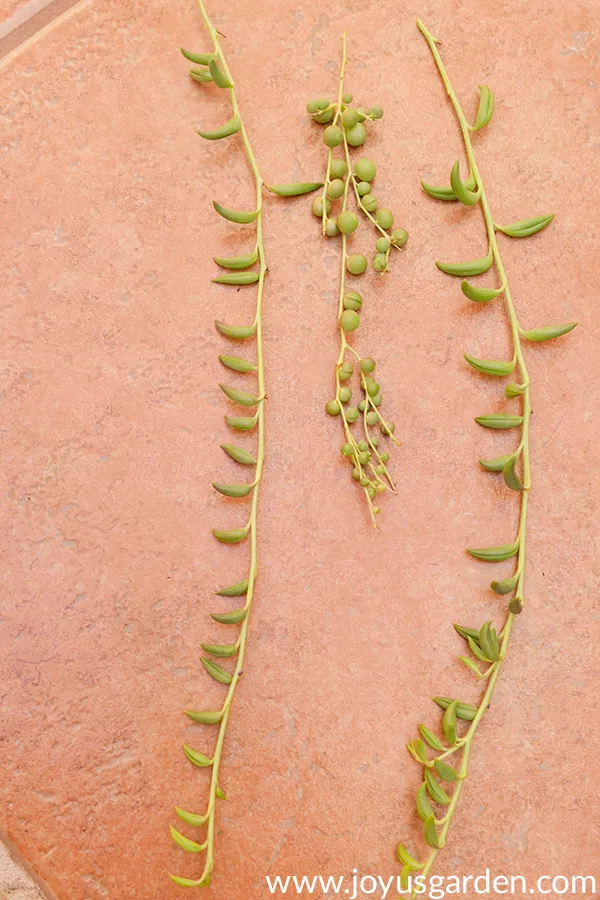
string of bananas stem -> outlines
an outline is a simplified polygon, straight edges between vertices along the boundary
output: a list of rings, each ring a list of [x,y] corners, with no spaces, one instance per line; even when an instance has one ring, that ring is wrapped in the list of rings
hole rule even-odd
[[[483,427],[497,430],[520,429],[520,436],[516,448],[506,456],[480,460],[481,467],[492,473],[501,473],[508,488],[520,498],[520,512],[517,536],[506,545],[469,549],[468,553],[478,559],[494,563],[515,559],[515,567],[512,576],[491,581],[491,589],[496,595],[510,597],[502,627],[497,631],[492,619],[478,628],[454,625],[456,632],[466,642],[468,655],[458,657],[484,686],[479,704],[475,706],[450,697],[434,697],[434,701],[444,711],[440,731],[436,733],[422,723],[419,727],[420,737],[408,744],[409,752],[423,769],[423,779],[416,796],[417,812],[423,824],[428,853],[422,862],[401,843],[397,851],[402,866],[401,881],[404,890],[414,897],[422,891],[411,891],[415,871],[425,879],[446,842],[468,772],[469,759],[475,737],[491,699],[507,653],[515,619],[524,609],[524,594],[528,501],[531,482],[529,437],[531,413],[530,381],[524,353],[525,343],[545,341],[567,334],[577,323],[553,325],[526,330],[521,327],[512,297],[497,238],[498,231],[511,238],[524,238],[543,230],[552,220],[554,215],[544,215],[518,221],[506,226],[498,224],[493,217],[473,148],[472,135],[490,122],[494,111],[494,95],[488,86],[481,85],[479,106],[473,125],[469,122],[454,91],[439,53],[436,40],[419,19],[416,25],[428,44],[458,121],[469,166],[468,179],[461,180],[458,162],[452,167],[450,185],[441,187],[421,183],[425,193],[442,202],[454,201],[482,211],[489,248],[485,256],[465,263],[435,263],[442,272],[462,279],[461,288],[466,297],[482,305],[503,297],[512,340],[512,358],[506,361],[480,359],[464,354],[471,367],[493,378],[507,377],[518,371],[518,380],[505,385],[504,396],[520,403],[520,411],[485,414],[474,420]],[[468,280],[494,269],[499,283],[494,287],[481,287]]]
[[[203,85],[212,85],[229,96],[233,115],[223,126],[212,131],[199,131],[200,136],[209,141],[223,140],[239,133],[255,186],[255,208],[249,211],[229,208],[213,200],[214,210],[224,219],[237,225],[252,225],[256,231],[253,249],[238,256],[213,259],[224,273],[212,279],[219,284],[256,287],[255,314],[251,325],[229,325],[216,320],[215,328],[225,338],[238,344],[255,339],[256,361],[233,355],[219,355],[220,361],[228,372],[257,379],[256,392],[222,383],[220,387],[227,398],[247,415],[225,415],[227,426],[239,433],[254,432],[257,436],[257,449],[255,454],[244,447],[229,443],[220,445],[227,456],[246,470],[254,470],[253,481],[236,483],[213,483],[213,487],[222,495],[237,501],[248,498],[250,505],[247,521],[241,528],[213,529],[214,539],[226,544],[250,543],[248,574],[240,581],[216,591],[217,596],[232,598],[245,598],[244,604],[232,610],[210,613],[213,620],[229,628],[240,626],[235,641],[225,644],[203,643],[201,661],[207,673],[227,690],[219,710],[184,711],[192,722],[218,729],[212,758],[185,744],[183,750],[190,763],[198,768],[211,770],[208,798],[204,809],[198,813],[175,807],[176,814],[188,827],[204,829],[205,837],[201,842],[191,839],[171,825],[171,835],[177,846],[191,854],[204,854],[204,866],[198,878],[170,875],[173,882],[184,887],[209,886],[215,860],[215,827],[217,804],[227,798],[219,783],[224,745],[233,699],[243,671],[250,617],[258,569],[258,547],[257,532],[259,493],[265,458],[265,380],[262,313],[265,277],[268,271],[263,236],[263,189],[282,197],[295,197],[319,189],[323,183],[268,184],[263,180],[241,114],[232,77],[220,41],[221,36],[211,22],[202,0],[197,1],[213,47],[209,52],[193,53],[182,49],[182,55],[196,66],[189,71],[193,80]],[[233,669],[226,669],[222,661],[233,660]]]
[[[380,410],[383,399],[380,385],[374,376],[376,361],[371,357],[362,357],[348,339],[360,326],[363,296],[355,290],[346,290],[346,276],[361,277],[367,269],[367,258],[361,253],[348,253],[348,239],[359,228],[359,218],[349,207],[352,194],[357,211],[374,227],[376,242],[372,265],[375,272],[382,275],[388,272],[391,252],[403,249],[409,239],[405,228],[394,227],[394,216],[390,209],[379,207],[378,199],[371,189],[378,168],[372,159],[361,157],[353,163],[350,150],[363,146],[368,136],[366,124],[382,118],[383,110],[378,105],[367,108],[353,105],[353,96],[345,92],[344,82],[347,59],[346,33],[342,37],[342,58],[337,99],[320,98],[309,100],[306,109],[317,124],[325,125],[323,139],[328,151],[326,171],[322,194],[313,200],[312,211],[321,221],[323,235],[341,241],[338,322],[340,337],[340,350],[335,369],[336,396],[326,403],[326,413],[340,418],[344,436],[341,452],[352,466],[352,477],[362,488],[374,526],[380,509],[375,500],[387,490],[396,493],[396,488],[388,467],[390,453],[380,445],[380,434],[398,445],[394,423],[385,419]],[[362,397],[357,405],[349,405],[354,394],[350,385],[356,367]],[[354,436],[353,427],[358,422],[362,437]],[[338,205],[337,216],[331,216],[333,203]],[[333,155],[337,148],[341,155]]]

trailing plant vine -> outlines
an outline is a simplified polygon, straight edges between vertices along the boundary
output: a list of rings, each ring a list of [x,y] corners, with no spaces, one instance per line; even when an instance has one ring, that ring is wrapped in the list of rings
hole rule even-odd
[[[388,271],[391,251],[403,249],[409,237],[404,228],[394,226],[394,215],[389,209],[381,207],[371,188],[378,168],[370,158],[360,158],[353,163],[350,150],[363,146],[368,136],[366,125],[382,118],[383,110],[378,105],[367,108],[353,105],[353,97],[343,89],[347,57],[345,32],[342,37],[342,60],[337,98],[334,102],[326,98],[309,100],[306,109],[315,122],[326,126],[322,137],[328,150],[327,163],[322,195],[313,200],[312,211],[321,221],[323,235],[341,240],[338,322],[340,337],[340,350],[335,369],[336,396],[326,403],[326,413],[340,417],[345,441],[340,452],[352,464],[352,477],[363,489],[373,522],[380,511],[375,499],[389,489],[395,493],[395,484],[388,470],[389,452],[381,447],[378,431],[397,445],[394,423],[383,418],[380,409],[383,399],[380,385],[374,375],[376,363],[372,357],[362,357],[349,341],[349,336],[358,329],[363,302],[362,294],[346,288],[346,275],[361,276],[367,269],[367,258],[361,253],[348,253],[348,239],[359,228],[359,217],[350,207],[351,195],[356,209],[374,228],[376,240],[372,265],[375,272],[382,274]],[[351,383],[356,365],[362,397],[356,405],[349,405],[353,396]],[[353,427],[357,422],[362,436],[355,436]],[[338,206],[336,216],[331,215],[334,203]],[[333,155],[337,148],[341,155]]]
[[[516,538],[501,546],[468,549],[468,553],[478,559],[495,563],[515,558],[515,568],[512,576],[491,581],[491,589],[496,595],[510,597],[504,623],[498,632],[491,619],[478,628],[453,625],[467,647],[467,655],[458,657],[485,687],[478,705],[471,705],[450,697],[432,698],[443,711],[440,735],[421,724],[419,728],[420,736],[407,745],[409,752],[423,768],[424,779],[416,795],[417,812],[423,823],[424,835],[429,851],[423,863],[411,855],[402,843],[398,847],[398,856],[403,866],[401,880],[404,890],[410,890],[414,871],[426,878],[446,840],[468,772],[469,758],[476,733],[488,707],[506,656],[515,619],[524,609],[524,582],[526,567],[526,537],[528,498],[531,485],[529,432],[531,413],[530,383],[523,347],[528,342],[541,342],[567,334],[577,323],[525,329],[521,327],[513,301],[497,238],[498,231],[512,238],[524,238],[540,231],[550,224],[554,215],[545,215],[518,221],[506,226],[497,224],[492,214],[470,137],[490,122],[494,110],[494,95],[488,86],[481,86],[479,106],[474,123],[469,124],[452,86],[436,46],[437,41],[419,20],[417,26],[427,42],[458,120],[469,166],[468,177],[462,180],[458,161],[452,167],[449,186],[437,187],[422,182],[423,190],[433,198],[444,201],[457,201],[468,207],[480,207],[489,243],[486,256],[464,263],[435,263],[442,272],[462,279],[461,290],[466,297],[483,305],[503,296],[512,339],[512,356],[510,360],[478,359],[465,353],[466,362],[476,370],[492,377],[507,377],[518,371],[518,380],[505,385],[504,396],[519,401],[520,410],[480,415],[474,420],[484,428],[500,430],[520,429],[520,437],[512,453],[493,459],[481,459],[480,464],[488,472],[501,473],[508,488],[520,498],[520,516]],[[492,269],[497,270],[498,287],[480,287],[467,280]]]
[[[212,529],[215,540],[227,544],[239,544],[249,539],[250,555],[247,574],[239,582],[215,591],[220,597],[245,599],[242,605],[232,610],[211,613],[212,619],[220,624],[239,627],[235,641],[226,644],[202,643],[202,664],[209,675],[226,689],[224,701],[217,711],[184,711],[192,722],[218,728],[213,755],[209,757],[184,743],[183,750],[190,763],[199,768],[211,768],[211,775],[207,802],[203,813],[192,813],[176,806],[177,816],[188,826],[205,829],[205,839],[199,844],[171,826],[171,836],[182,849],[192,854],[205,853],[203,870],[197,879],[170,875],[175,884],[187,887],[209,886],[215,855],[215,821],[217,802],[226,798],[219,782],[224,744],[234,695],[242,673],[258,565],[257,529],[259,494],[265,458],[265,381],[262,314],[264,285],[267,268],[263,235],[263,188],[282,197],[302,196],[323,186],[321,182],[269,185],[262,178],[240,111],[230,70],[220,44],[220,34],[212,25],[202,1],[198,0],[201,14],[212,41],[213,50],[205,53],[192,53],[182,49],[183,56],[195,66],[189,73],[200,84],[214,85],[229,96],[233,116],[217,130],[197,132],[206,140],[217,141],[239,133],[254,180],[257,205],[251,211],[231,209],[213,200],[214,210],[227,221],[240,225],[253,225],[255,230],[254,248],[240,255],[228,258],[214,257],[214,261],[224,272],[212,280],[219,284],[242,286],[256,285],[256,305],[254,319],[250,325],[229,325],[217,320],[214,326],[223,337],[239,343],[255,339],[256,361],[232,355],[220,355],[219,360],[228,371],[255,377],[257,384],[255,391],[220,383],[221,390],[232,403],[246,410],[245,415],[225,415],[227,426],[238,433],[257,432],[257,448],[254,452],[235,444],[225,443],[221,446],[226,455],[255,476],[250,482],[228,483],[214,482],[213,487],[223,496],[236,499],[250,498],[248,518],[243,526],[231,529]],[[234,660],[232,669],[224,668],[224,660]]]

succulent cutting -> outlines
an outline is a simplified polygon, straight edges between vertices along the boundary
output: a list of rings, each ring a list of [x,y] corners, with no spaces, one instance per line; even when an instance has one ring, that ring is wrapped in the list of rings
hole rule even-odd
[[[373,189],[378,167],[372,159],[364,157],[353,160],[351,151],[364,145],[368,136],[367,127],[384,116],[380,106],[367,108],[354,105],[353,96],[345,91],[344,83],[347,58],[346,34],[342,38],[342,60],[337,99],[319,98],[310,100],[305,108],[315,123],[324,126],[323,140],[328,152],[323,192],[312,201],[312,212],[320,221],[323,235],[340,241],[340,273],[338,315],[340,349],[335,371],[335,396],[326,403],[326,414],[340,419],[344,438],[340,451],[352,467],[352,478],[362,487],[374,525],[380,510],[377,498],[387,490],[395,491],[395,485],[388,468],[390,452],[382,446],[380,436],[400,445],[394,434],[395,424],[384,418],[381,411],[383,396],[375,361],[371,356],[363,357],[353,345],[354,334],[360,326],[363,303],[362,294],[347,286],[347,277],[361,277],[368,268],[367,258],[361,253],[349,252],[349,244],[359,227],[359,215],[373,227],[375,241],[372,268],[378,274],[388,273],[391,253],[402,250],[409,237],[404,227],[394,227],[394,213],[381,205]],[[360,392],[358,400],[353,391],[352,381]],[[352,197],[356,212],[351,208]]]
[[[481,305],[496,301],[503,302],[510,329],[513,354],[507,359],[481,359],[465,353],[465,361],[474,369],[493,378],[516,378],[504,386],[504,396],[509,402],[507,410],[477,416],[475,420],[484,429],[518,431],[514,447],[508,454],[490,459],[479,459],[483,469],[503,478],[505,485],[520,502],[520,514],[517,535],[507,535],[507,543],[500,546],[471,548],[467,551],[472,557],[495,564],[514,559],[514,570],[508,577],[499,574],[491,583],[493,594],[507,598],[507,609],[500,629],[491,619],[478,627],[454,626],[466,649],[459,658],[483,687],[479,702],[473,705],[449,696],[432,698],[443,713],[440,730],[436,732],[422,723],[419,727],[419,736],[408,744],[408,750],[423,770],[423,779],[416,796],[417,813],[422,821],[428,851],[422,862],[401,843],[398,848],[404,889],[410,891],[413,872],[426,878],[438,854],[446,845],[450,828],[468,773],[469,759],[475,736],[490,702],[508,650],[513,624],[525,605],[526,547],[528,501],[531,484],[530,449],[531,389],[525,356],[526,344],[557,338],[571,331],[576,323],[549,325],[528,329],[522,327],[516,312],[497,237],[497,233],[519,240],[542,231],[554,219],[552,214],[539,215],[505,225],[498,224],[490,208],[484,184],[475,156],[471,136],[489,123],[494,111],[494,94],[488,86],[481,86],[479,105],[474,121],[470,124],[453,89],[437,48],[437,41],[419,20],[417,26],[427,42],[458,120],[468,163],[468,173],[463,179],[458,161],[451,168],[449,185],[438,187],[422,182],[423,190],[436,200],[461,204],[482,212],[487,238],[487,251],[483,256],[464,263],[436,262],[438,269],[450,276],[461,278],[461,292],[470,300]],[[496,273],[496,284],[483,287],[470,280],[489,271]]]
[[[213,621],[236,630],[231,643],[202,643],[202,664],[209,675],[226,689],[223,703],[218,710],[185,710],[191,722],[216,728],[217,735],[213,753],[210,757],[184,743],[183,750],[190,763],[197,767],[211,770],[208,798],[202,812],[192,812],[176,807],[177,816],[188,827],[205,829],[205,839],[198,843],[171,826],[171,835],[176,844],[189,854],[205,854],[203,870],[197,879],[171,875],[172,880],[181,887],[209,886],[215,855],[215,823],[217,804],[226,798],[219,781],[225,739],[233,700],[242,672],[258,567],[258,541],[257,528],[259,493],[265,457],[265,382],[262,315],[264,285],[267,268],[263,235],[263,189],[282,197],[300,196],[322,187],[322,183],[267,184],[261,174],[240,111],[230,70],[220,44],[220,34],[212,25],[203,3],[199,0],[200,11],[213,44],[212,51],[197,53],[182,50],[183,56],[194,65],[190,72],[191,78],[203,85],[214,85],[229,97],[232,115],[224,125],[214,130],[202,130],[197,133],[206,140],[217,141],[239,134],[254,181],[256,194],[255,208],[250,210],[231,209],[214,200],[213,206],[217,214],[229,222],[243,226],[252,226],[254,233],[253,246],[232,257],[214,257],[214,263],[224,271],[213,279],[214,283],[239,287],[256,285],[256,305],[253,321],[248,325],[230,325],[216,320],[215,327],[224,338],[239,344],[255,341],[255,359],[234,355],[220,355],[219,360],[227,372],[256,380],[256,388],[250,390],[225,383],[219,384],[223,393],[243,414],[229,414],[224,417],[228,427],[239,435],[250,432],[257,434],[256,450],[233,443],[223,443],[220,448],[244,471],[250,472],[249,480],[232,483],[214,481],[213,488],[222,495],[235,500],[249,499],[247,519],[241,527],[213,529],[215,540],[226,544],[240,544],[248,539],[250,548],[247,570],[238,582],[215,590],[216,595],[225,598],[244,598],[236,608],[210,613]]]

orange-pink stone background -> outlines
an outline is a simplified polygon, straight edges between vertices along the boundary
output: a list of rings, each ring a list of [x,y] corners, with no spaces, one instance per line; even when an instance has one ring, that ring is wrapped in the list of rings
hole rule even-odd
[[[322,241],[307,197],[285,202],[265,197],[269,272],[264,311],[267,385],[267,459],[260,505],[260,572],[245,669],[231,717],[221,780],[229,798],[219,809],[213,900],[266,898],[265,874],[398,874],[395,845],[422,846],[413,803],[420,773],[403,748],[420,721],[438,725],[433,693],[477,699],[479,689],[455,657],[464,650],[451,625],[502,621],[504,602],[487,589],[492,576],[512,571],[467,558],[464,547],[508,542],[514,535],[519,503],[498,478],[479,470],[476,458],[508,452],[515,435],[482,431],[472,417],[517,406],[501,398],[501,386],[469,369],[461,353],[497,358],[510,347],[502,306],[471,304],[432,261],[479,257],[486,249],[480,213],[431,201],[420,192],[419,179],[443,183],[463,149],[454,118],[415,18],[419,14],[437,36],[455,88],[472,117],[482,81],[497,93],[495,120],[473,139],[491,204],[500,223],[556,210],[553,226],[528,241],[500,240],[523,327],[573,320],[581,324],[567,339],[527,347],[534,410],[526,610],[516,625],[508,659],[473,749],[471,771],[437,874],[594,874],[597,879],[599,664],[597,528],[599,523],[598,178],[600,77],[595,0],[427,0],[420,5],[344,0],[211,0],[208,11],[221,32],[247,127],[266,180],[319,180],[325,160],[320,130],[303,113],[307,98],[336,92],[342,31],[348,32],[347,87],[362,104],[380,103],[386,111],[363,150],[378,162],[377,190],[411,234],[389,277],[359,281],[366,304],[354,345],[377,358],[386,414],[395,420],[403,447],[392,455],[400,495],[383,499],[379,532],[374,531],[340,450],[340,422],[324,417],[338,346],[336,315],[339,243]],[[175,804],[202,812],[208,773],[192,768],[181,753],[182,740],[210,754],[214,730],[187,724],[180,710],[218,704],[223,690],[202,671],[199,643],[231,634],[210,621],[214,589],[243,577],[247,548],[217,545],[209,528],[242,525],[246,506],[215,494],[210,481],[240,478],[218,445],[227,439],[218,353],[228,352],[212,320],[248,321],[255,290],[214,286],[211,255],[243,252],[252,236],[214,215],[211,200],[249,208],[252,185],[238,138],[209,145],[195,129],[219,125],[230,115],[226,94],[191,83],[178,46],[209,46],[194,0],[90,0],[0,63],[2,214],[2,390],[0,700],[1,824],[59,900],[181,897],[166,873],[198,876],[202,861],[178,849],[167,835]],[[364,226],[351,245],[370,254],[374,240]]]

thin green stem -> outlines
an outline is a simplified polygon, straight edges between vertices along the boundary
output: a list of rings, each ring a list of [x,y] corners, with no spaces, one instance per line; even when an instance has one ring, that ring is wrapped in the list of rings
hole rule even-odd
[[[516,597],[523,598],[523,587],[526,564],[526,534],[528,491],[531,485],[529,435],[531,410],[529,377],[522,349],[520,327],[497,240],[495,227],[484,184],[476,159],[471,139],[472,130],[453,88],[437,48],[437,42],[422,22],[417,19],[417,26],[427,42],[458,120],[471,173],[480,192],[480,201],[490,248],[506,302],[506,308],[512,338],[514,353],[521,375],[521,380],[525,387],[521,395],[523,423],[519,448],[522,452],[524,491],[521,496],[518,537]],[[495,662],[485,691],[473,720],[459,748],[462,752],[460,771],[461,780],[457,782],[439,835],[440,849],[432,849],[421,872],[425,876],[430,872],[439,851],[444,846],[452,820],[462,792],[464,780],[468,774],[468,763],[473,741],[496,686],[507,651],[515,617],[510,611],[501,632],[500,659]]]
[[[252,493],[251,509],[247,527],[250,538],[250,557],[247,594],[245,606],[247,613],[241,626],[238,641],[239,650],[234,671],[223,706],[223,716],[220,723],[213,760],[207,808],[207,832],[205,864],[202,874],[196,883],[200,887],[209,877],[214,865],[215,825],[216,800],[223,749],[233,698],[242,673],[247,643],[250,616],[258,568],[257,526],[260,484],[262,477],[265,455],[265,406],[262,398],[257,410],[257,428],[258,442],[255,487]],[[265,398],[265,381],[262,314],[264,283],[267,267],[263,237],[263,212],[262,191],[264,183],[243,121],[234,87],[228,89],[234,114],[240,118],[240,131],[245,151],[255,182],[257,216],[256,220],[256,246],[258,251],[259,277],[257,284],[256,307],[254,318],[257,356],[256,369],[259,397]],[[210,21],[202,0],[198,0],[199,9],[212,41],[216,57],[224,73],[233,85],[233,80],[219,40],[219,34]]]

